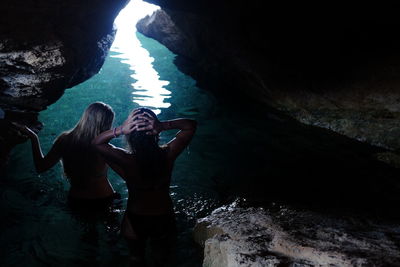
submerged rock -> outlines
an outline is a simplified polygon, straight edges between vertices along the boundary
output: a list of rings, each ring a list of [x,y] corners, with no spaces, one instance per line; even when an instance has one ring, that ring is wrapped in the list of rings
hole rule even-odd
[[[307,211],[300,211],[285,207],[280,207],[276,209],[250,208],[239,207],[238,203],[234,202],[233,204],[216,209],[212,214],[198,221],[194,229],[194,238],[196,242],[204,247],[204,257],[203,266],[212,267],[237,266],[364,266],[400,266],[400,226],[375,222],[371,220],[341,217],[329,216]]]

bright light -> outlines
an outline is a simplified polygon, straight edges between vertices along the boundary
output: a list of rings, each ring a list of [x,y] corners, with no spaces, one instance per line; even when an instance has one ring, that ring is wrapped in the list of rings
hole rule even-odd
[[[121,62],[129,65],[134,72],[131,76],[137,81],[131,84],[133,88],[132,97],[132,101],[142,106],[150,108],[157,114],[161,113],[161,108],[167,108],[172,104],[163,102],[170,97],[171,92],[164,88],[170,83],[164,80],[160,80],[157,72],[152,65],[154,58],[150,57],[149,52],[141,46],[140,42],[136,36],[136,25],[137,21],[146,16],[151,14],[160,7],[138,0],[131,0],[129,4],[121,11],[115,21],[118,30],[113,44],[110,50],[121,54],[112,57],[122,58]]]

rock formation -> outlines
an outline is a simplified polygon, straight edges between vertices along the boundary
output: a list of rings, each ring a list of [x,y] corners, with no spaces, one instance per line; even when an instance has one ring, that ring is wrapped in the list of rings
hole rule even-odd
[[[400,257],[398,245],[400,241],[400,229],[398,225],[385,224],[369,220],[345,217],[328,216],[312,212],[294,210],[288,207],[278,206],[267,209],[261,208],[243,208],[235,202],[228,206],[224,206],[216,210],[209,216],[199,220],[194,230],[194,237],[197,243],[204,247],[204,257],[203,266],[209,267],[242,266],[262,267],[269,266],[400,266]]]
[[[238,96],[235,101],[239,101],[244,96],[269,105],[283,111],[304,123],[327,128],[355,139],[393,150],[400,149],[400,48],[400,36],[396,33],[400,28],[400,22],[397,18],[395,9],[379,5],[369,6],[308,6],[304,4],[281,6],[274,4],[266,4],[264,8],[259,1],[238,2],[234,1],[173,1],[147,0],[162,7],[165,11],[160,11],[138,23],[138,30],[148,36],[158,40],[179,55],[176,62],[180,68],[224,98],[230,98],[234,95]]]
[[[103,63],[114,38],[113,22],[118,13],[126,4],[128,0],[108,1],[99,0],[81,1],[53,1],[5,0],[0,5],[0,122],[0,154],[3,158],[11,147],[24,139],[11,125],[9,121],[18,121],[37,129],[41,127],[37,119],[38,112],[44,109],[61,97],[65,89],[71,87],[88,79],[99,71]]]

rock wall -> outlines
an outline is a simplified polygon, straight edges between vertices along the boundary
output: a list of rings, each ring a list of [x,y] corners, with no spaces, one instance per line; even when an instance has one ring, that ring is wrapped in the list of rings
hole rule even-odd
[[[199,83],[219,94],[222,99],[233,99],[240,104],[242,98],[246,97],[253,101],[261,102],[283,111],[304,123],[326,128],[359,140],[375,145],[394,150],[400,149],[400,51],[400,37],[397,33],[400,28],[400,21],[396,15],[397,8],[380,5],[347,6],[330,6],[298,4],[285,5],[269,4],[262,6],[260,1],[237,2],[233,1],[177,1],[147,0],[162,7],[164,11],[160,11],[138,23],[137,27],[140,32],[159,41],[178,54],[176,63],[183,71],[195,77]]]
[[[53,1],[5,0],[0,3],[0,126],[0,156],[4,157],[12,146],[25,139],[11,126],[10,121],[18,121],[37,129],[41,127],[37,119],[38,112],[44,109],[61,97],[65,89],[71,87],[88,79],[99,71],[103,63],[114,38],[113,22],[118,13],[129,0],[116,0],[63,1],[59,0]]]
[[[329,216],[313,212],[297,211],[288,207],[278,206],[267,209],[261,208],[243,208],[235,201],[233,204],[219,208],[210,215],[198,221],[194,229],[194,237],[196,242],[204,247],[204,257],[203,266],[209,267],[250,266],[254,267],[277,266],[398,266],[400,262],[400,256],[398,250],[400,227],[394,224],[385,224],[370,220],[352,218]]]

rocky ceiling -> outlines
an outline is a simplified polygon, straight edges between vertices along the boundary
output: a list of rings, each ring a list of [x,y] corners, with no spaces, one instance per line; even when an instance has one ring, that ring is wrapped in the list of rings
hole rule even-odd
[[[44,109],[61,97],[65,89],[69,88],[86,80],[98,72],[103,63],[114,38],[113,22],[118,13],[126,4],[128,0],[97,0],[81,1],[75,0],[67,1],[57,0],[53,1],[39,0],[5,0],[0,3],[0,126],[0,154],[1,158],[5,156],[13,145],[24,140],[13,128],[9,121],[18,121],[37,129],[41,127],[37,119],[38,112]]]
[[[261,1],[212,1],[151,0],[147,1],[161,6],[165,12],[159,12],[152,17],[144,20],[138,25],[141,32],[160,41],[179,55],[175,63],[184,71],[190,74],[206,87],[211,88],[225,99],[235,95],[251,97],[254,101],[260,101],[285,112],[304,123],[330,129],[355,139],[393,150],[400,149],[400,51],[400,20],[397,15],[398,9],[391,6],[376,5],[321,5],[265,3]],[[172,24],[176,28],[171,30]]]
[[[399,19],[397,10],[391,7],[360,5],[324,6],[300,4],[283,5],[269,4],[262,1],[219,1],[147,0],[162,7],[164,11],[142,22],[141,31],[163,43],[179,55],[175,63],[185,72],[196,78],[201,85],[213,91],[220,97],[236,101],[235,96],[245,97],[283,111],[302,122],[330,129],[356,139],[396,151],[400,150],[400,89],[400,48]],[[0,5],[0,115],[0,152],[3,157],[14,144],[23,141],[12,128],[9,121],[19,121],[40,128],[36,114],[60,98],[65,89],[80,83],[99,71],[113,39],[113,20],[127,0],[50,1],[18,0],[4,0]]]

